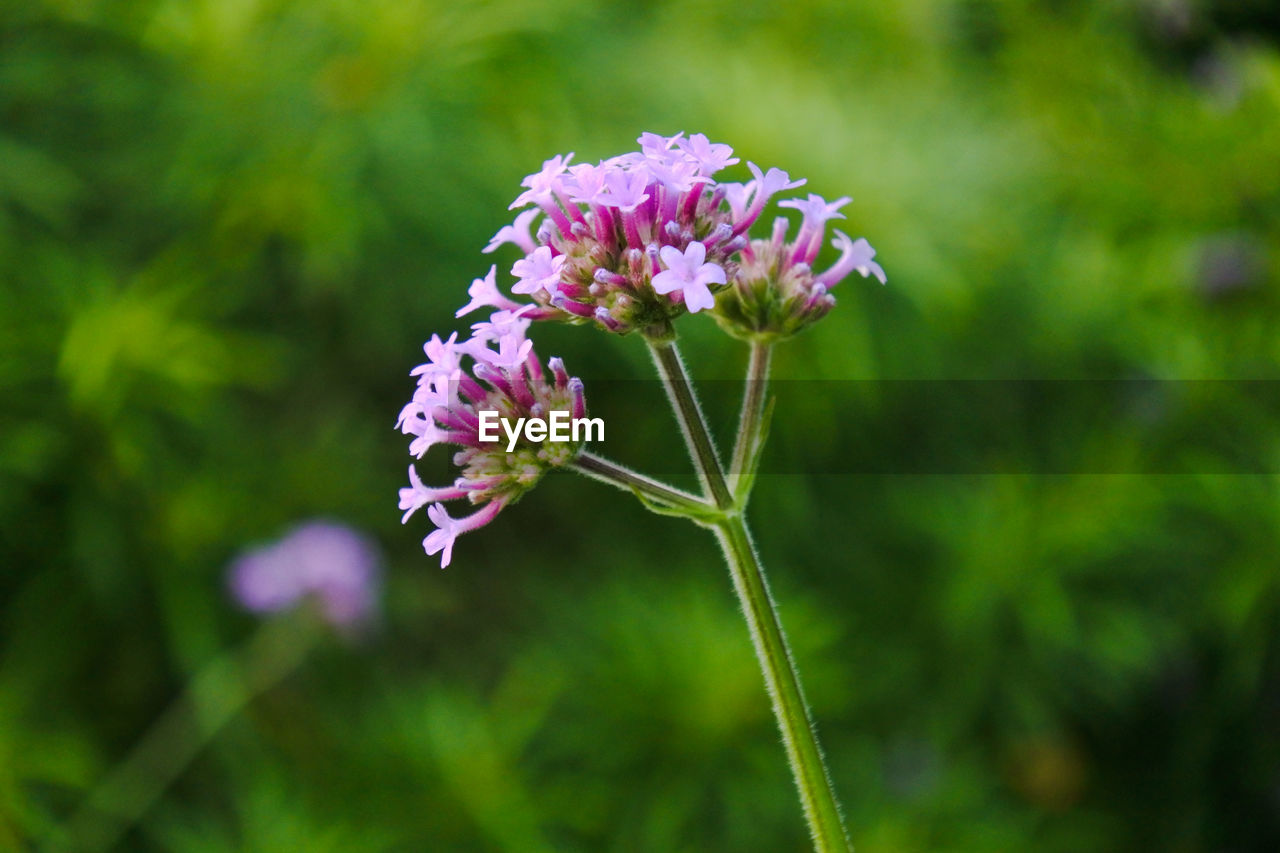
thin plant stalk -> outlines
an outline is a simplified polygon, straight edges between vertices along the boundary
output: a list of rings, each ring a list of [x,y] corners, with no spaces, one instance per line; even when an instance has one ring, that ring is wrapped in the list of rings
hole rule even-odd
[[[74,850],[80,853],[113,849],[131,827],[142,820],[209,742],[254,698],[280,681],[302,662],[318,634],[316,620],[303,610],[294,617],[266,621],[245,645],[218,656],[193,676],[184,690],[151,726],[129,755],[101,781],[68,823],[61,843],[50,846],[52,850]]]
[[[737,502],[744,503],[749,494],[752,481],[749,473],[754,471],[764,444],[765,432],[765,415],[772,347],[769,343],[756,341],[751,343],[745,391],[739,422],[739,427],[729,471],[730,484]]]
[[[803,694],[798,671],[792,656],[761,564],[742,515],[732,515],[716,525],[716,535],[724,553],[761,667],[815,848],[822,853],[852,850],[835,794],[817,737],[816,729]]]
[[[733,508],[734,502],[703,415],[675,343],[649,341],[650,350],[676,414],[680,427],[704,488],[720,510],[727,511]]]
[[[716,508],[702,498],[666,484],[587,451],[582,451],[571,465],[574,469],[585,476],[634,492],[661,505],[686,513],[702,513]]]
[[[746,619],[815,848],[820,853],[849,853],[852,849],[802,688],[768,584],[762,564],[757,556],[743,513],[751,486],[749,473],[755,466],[761,447],[765,419],[767,382],[770,357],[768,344],[754,344],[751,352],[748,380],[731,469],[736,491],[729,488],[691,384],[674,343],[653,341],[649,344],[699,476],[718,509],[712,524],[729,568],[735,590]]]

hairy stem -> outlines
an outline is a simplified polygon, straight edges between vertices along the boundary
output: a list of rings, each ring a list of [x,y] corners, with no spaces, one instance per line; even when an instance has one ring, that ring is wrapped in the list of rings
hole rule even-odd
[[[573,469],[586,476],[625,490],[634,490],[657,502],[673,508],[690,512],[704,512],[716,508],[702,498],[658,481],[594,454],[583,451],[572,464]]]
[[[732,515],[716,524],[716,533],[729,566],[735,588],[747,622],[815,847],[821,853],[852,850],[802,690],[798,673],[791,655],[764,573],[742,515]]]
[[[743,514],[751,486],[750,472],[761,449],[770,352],[766,344],[752,347],[748,382],[734,455],[733,475],[740,494],[730,492],[690,382],[674,345],[652,341],[648,342],[705,490],[715,499],[716,516],[688,517],[713,528],[728,564],[733,584],[745,617],[817,853],[848,853],[852,851],[791,654],[760,562],[753,545]]]
[[[744,480],[744,475],[754,469],[763,446],[764,411],[769,378],[772,344],[753,341],[751,345],[746,383],[738,430],[729,475],[736,499],[741,503],[748,496],[740,492],[749,491],[750,479]],[[742,489],[744,482],[748,488]]]
[[[680,427],[704,488],[713,499],[716,507],[724,511],[734,508],[734,500],[726,482],[723,471],[704,418],[674,342],[661,342],[648,340],[650,349],[666,390],[676,412]]]

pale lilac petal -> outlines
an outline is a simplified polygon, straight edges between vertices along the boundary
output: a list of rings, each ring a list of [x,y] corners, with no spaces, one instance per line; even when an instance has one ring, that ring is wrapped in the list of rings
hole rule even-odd
[[[708,284],[723,284],[727,281],[725,271],[719,265],[705,262],[706,248],[702,242],[694,241],[682,252],[674,246],[663,246],[658,253],[666,269],[652,277],[652,286],[657,293],[665,295],[682,289],[686,305],[692,313],[714,305],[714,298],[709,289]]]
[[[531,203],[540,204],[551,199],[557,191],[562,188],[562,177],[574,155],[571,151],[568,155],[558,155],[544,162],[543,167],[539,172],[530,175],[523,179],[521,185],[529,189],[522,194],[510,205],[509,210],[526,206]]]
[[[543,289],[552,296],[556,293],[561,272],[567,259],[564,255],[553,255],[550,246],[540,246],[532,253],[514,264],[511,271],[519,280],[512,288],[513,292],[521,294],[531,294]]]
[[[494,499],[473,514],[460,519],[451,518],[443,504],[435,503],[427,509],[429,519],[438,527],[422,541],[427,555],[442,554],[441,568],[446,568],[451,562],[453,545],[459,535],[472,531],[487,524],[494,519],[504,506],[502,499]]]
[[[732,157],[732,148],[726,144],[709,142],[708,137],[703,134],[694,134],[686,140],[678,143],[681,150],[695,161],[699,167],[701,174],[709,176],[728,166],[739,162],[738,158]]]
[[[470,301],[456,312],[455,317],[461,317],[481,307],[492,307],[500,309],[509,310],[516,308],[520,305],[501,293],[496,284],[496,265],[493,265],[485,277],[474,279],[468,291]]]
[[[683,294],[686,306],[691,313],[696,313],[701,310],[713,308],[715,304],[715,298],[705,284],[701,281],[695,281],[688,284],[683,290]]]
[[[513,225],[502,226],[482,251],[484,253],[491,253],[501,246],[507,243],[513,243],[527,253],[534,250],[536,244],[530,235],[533,220],[542,212],[538,209],[534,208],[520,212],[516,217]]]
[[[828,203],[820,196],[810,193],[806,200],[790,199],[779,203],[779,207],[794,208],[803,214],[805,226],[813,226],[817,227],[832,219],[845,219],[844,215],[837,211],[852,200],[848,197],[842,197],[832,202]]]

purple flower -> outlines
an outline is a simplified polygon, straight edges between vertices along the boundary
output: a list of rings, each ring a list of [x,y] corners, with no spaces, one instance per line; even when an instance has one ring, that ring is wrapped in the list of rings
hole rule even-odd
[[[458,487],[451,487],[433,488],[425,486],[417,473],[415,465],[410,464],[408,470],[410,482],[410,487],[399,489],[399,508],[406,511],[402,518],[402,524],[407,522],[414,513],[423,506],[441,501],[452,500],[466,496],[466,490]]]
[[[668,138],[651,132],[643,132],[637,140],[643,156],[652,160],[667,161],[671,158],[671,151],[680,141],[684,134],[680,132]]]
[[[733,150],[729,145],[720,143],[711,143],[706,135],[700,133],[691,135],[688,140],[678,142],[680,149],[697,163],[703,176],[709,176],[728,166],[739,162],[738,158],[732,157]]]
[[[699,180],[699,165],[694,161],[682,157],[677,159],[651,160],[645,163],[645,171],[654,179],[677,194],[687,192],[695,186],[705,182],[705,179]]]
[[[586,437],[554,441],[549,434],[543,441],[505,434],[493,414],[513,423],[532,417],[546,418],[558,410],[576,419],[586,416],[582,382],[569,376],[559,359],[551,358],[549,377],[524,334],[530,322],[526,314],[539,309],[530,305],[496,312],[486,321],[474,324],[474,337],[465,341],[433,339],[427,350],[430,361],[412,371],[420,381],[412,401],[403,409],[398,424],[405,433],[417,436],[409,451],[418,458],[433,444],[451,444],[462,448],[452,457],[462,474],[451,486],[432,487],[423,483],[412,465],[409,470],[409,486],[399,490],[399,504],[405,523],[419,509],[426,507],[428,517],[437,527],[422,543],[429,555],[442,554],[442,567],[449,565],[456,537],[489,523],[504,508],[534,486],[547,471],[570,463],[580,452]],[[470,515],[454,520],[444,508],[444,501],[465,500],[479,508]],[[468,357],[472,362],[469,371],[460,367]]]
[[[500,501],[495,500],[470,515],[460,519],[451,518],[443,504],[437,503],[428,508],[428,516],[433,523],[437,525],[437,529],[427,536],[423,544],[426,552],[430,557],[442,551],[441,568],[446,568],[451,562],[452,550],[457,537],[463,533],[469,532],[487,524],[499,513],[503,505]]]
[[[439,428],[427,414],[430,409],[441,402],[433,400],[420,401],[415,399],[403,408],[396,425],[406,435],[414,435],[414,440],[410,443],[409,452],[416,458],[422,458],[432,446],[447,442],[449,438],[449,431]],[[439,387],[437,383],[429,383],[424,388],[435,389]]]
[[[291,608],[305,598],[314,597],[324,618],[335,627],[342,629],[356,628],[369,622],[375,615],[380,587],[380,562],[376,547],[365,537],[348,527],[330,522],[314,521],[296,527],[276,543],[251,550],[238,557],[229,569],[228,582],[232,595],[241,606],[254,613],[272,613]]]
[[[625,173],[620,171],[610,171],[603,178],[608,191],[598,196],[598,203],[608,206],[619,208],[624,211],[631,211],[650,198],[646,191],[648,176],[642,172]]]
[[[798,210],[803,214],[803,220],[794,245],[793,261],[797,263],[812,263],[821,247],[826,222],[833,219],[846,217],[838,210],[852,200],[848,197],[843,197],[829,203],[816,194],[810,194],[806,200],[793,199],[781,202],[779,206]]]
[[[534,344],[524,336],[531,322],[522,315],[531,310],[534,306],[519,306],[514,310],[494,311],[489,320],[472,325],[473,336],[465,351],[477,361],[503,368],[516,368],[525,361]],[[495,352],[488,348],[488,343],[497,343],[499,349]]]
[[[822,227],[828,221],[835,218],[845,219],[844,214],[838,213],[839,209],[851,201],[850,197],[842,197],[832,202],[828,203],[820,196],[810,193],[806,200],[794,199],[780,202],[779,206],[798,210],[803,214],[805,227],[811,224]]]
[[[568,155],[558,155],[545,161],[541,170],[525,177],[520,185],[529,188],[510,205],[509,210],[524,207],[531,203],[541,204],[552,198],[557,190],[561,188],[561,179],[574,155],[571,151]]]
[[[705,263],[706,248],[703,243],[694,241],[690,243],[683,253],[673,246],[663,246],[659,253],[666,269],[653,277],[652,284],[655,291],[665,295],[679,289],[683,290],[684,299],[689,311],[695,313],[704,308],[713,308],[715,300],[707,284],[724,284],[727,277],[723,268],[713,263]]]
[[[605,192],[606,187],[605,180],[614,168],[603,163],[599,165],[579,164],[570,168],[570,177],[564,180],[572,202],[585,204],[595,204]]]
[[[543,289],[550,295],[555,295],[561,272],[566,262],[565,255],[553,255],[551,247],[541,245],[533,252],[514,264],[511,271],[520,280],[512,287],[513,293],[530,294]]]
[[[513,243],[527,253],[532,251],[537,247],[530,234],[530,229],[533,221],[541,212],[536,208],[523,211],[517,215],[513,224],[501,227],[482,251],[489,254],[505,243]]]
[[[496,285],[496,265],[491,267],[488,273],[483,279],[479,278],[475,279],[469,289],[468,294],[471,298],[470,302],[456,312],[455,317],[461,317],[481,307],[491,307],[507,310],[518,308],[518,304],[501,293]]]
[[[409,375],[420,375],[429,371],[436,373],[450,373],[457,369],[456,346],[457,333],[455,332],[446,340],[442,340],[439,336],[434,334],[423,346],[424,352],[428,358],[427,364],[416,367]]]
[[[844,233],[835,228],[835,238],[831,241],[834,247],[841,250],[841,256],[833,266],[824,273],[816,277],[816,281],[828,288],[833,286],[853,271],[860,273],[864,278],[873,275],[883,284],[887,284],[887,278],[881,266],[873,260],[876,253],[864,237],[854,242]]]
[[[776,168],[770,168],[766,174],[754,163],[749,161],[747,165],[755,179],[744,186],[751,194],[751,204],[739,216],[736,211],[733,220],[735,234],[743,233],[755,222],[772,196],[780,192],[796,188],[805,184],[806,179],[791,180],[788,173]]]
[[[759,193],[766,199],[779,192],[797,188],[808,182],[803,178],[792,181],[788,173],[782,170],[771,167],[767,173],[762,174],[759,168],[753,163],[748,163],[749,168],[755,176]]]
[[[682,314],[715,307],[721,315],[718,284],[736,284],[745,265],[756,283],[773,276],[772,295],[790,292],[788,330],[762,331],[759,326],[771,309],[743,290],[740,307],[748,339],[793,334],[795,323],[809,323],[835,302],[824,290],[851,271],[866,269],[869,275],[880,275],[861,245],[818,280],[811,269],[825,239],[826,222],[844,216],[838,211],[849,199],[829,203],[817,196],[782,203],[801,211],[803,219],[794,242],[786,243],[786,224],[757,252],[748,233],[775,195],[806,184],[782,170],[746,163],[754,179],[744,183],[717,183],[711,175],[739,161],[730,146],[712,141],[703,133],[664,135],[645,132],[638,137],[639,149],[600,160],[597,164],[571,164],[572,155],[546,160],[541,170],[526,177],[515,207],[534,202],[545,218],[531,238],[522,219],[498,232],[489,248],[515,241],[526,253],[511,269],[518,281],[510,290],[531,298],[526,318],[594,325],[620,335],[636,331],[658,340],[675,334],[673,324]],[[483,304],[515,311],[489,286],[478,287],[465,311]],[[791,278],[785,287],[777,286],[783,273]],[[691,251],[701,257],[693,264]]]

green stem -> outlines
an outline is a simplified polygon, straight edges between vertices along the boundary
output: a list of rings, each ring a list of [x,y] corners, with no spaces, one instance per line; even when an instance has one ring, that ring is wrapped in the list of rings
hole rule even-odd
[[[761,449],[770,354],[769,345],[753,344],[746,394],[731,468],[739,494],[730,493],[690,382],[674,345],[650,340],[650,347],[704,487],[714,497],[717,514],[692,519],[712,527],[722,548],[748,626],[817,853],[850,853],[852,849],[804,697],[796,668],[760,562],[751,541],[743,513],[752,481],[748,475]]]
[[[750,478],[746,476],[747,472],[753,471],[763,448],[763,434],[765,403],[768,386],[772,344],[753,341],[751,345],[745,392],[729,475],[737,502],[744,502],[750,491]]]
[[[820,853],[852,850],[802,690],[798,672],[792,658],[764,572],[753,545],[744,518],[733,514],[716,525],[716,533],[727,561],[761,667],[815,848]]]
[[[672,508],[692,513],[703,513],[716,508],[704,499],[651,478],[584,450],[571,465],[574,469],[586,476],[622,489],[635,491],[657,502]]]
[[[714,500],[716,507],[724,511],[734,508],[734,502],[700,408],[674,342],[649,340],[648,344],[674,409],[691,456],[695,463],[704,488]]]
[[[280,681],[302,661],[318,633],[315,618],[300,613],[297,618],[279,618],[266,622],[244,646],[222,654],[204,666],[150,728],[128,756],[102,780],[67,824],[64,846],[54,845],[54,850],[97,851],[113,848],[129,828],[141,820],[213,737],[255,697]]]

